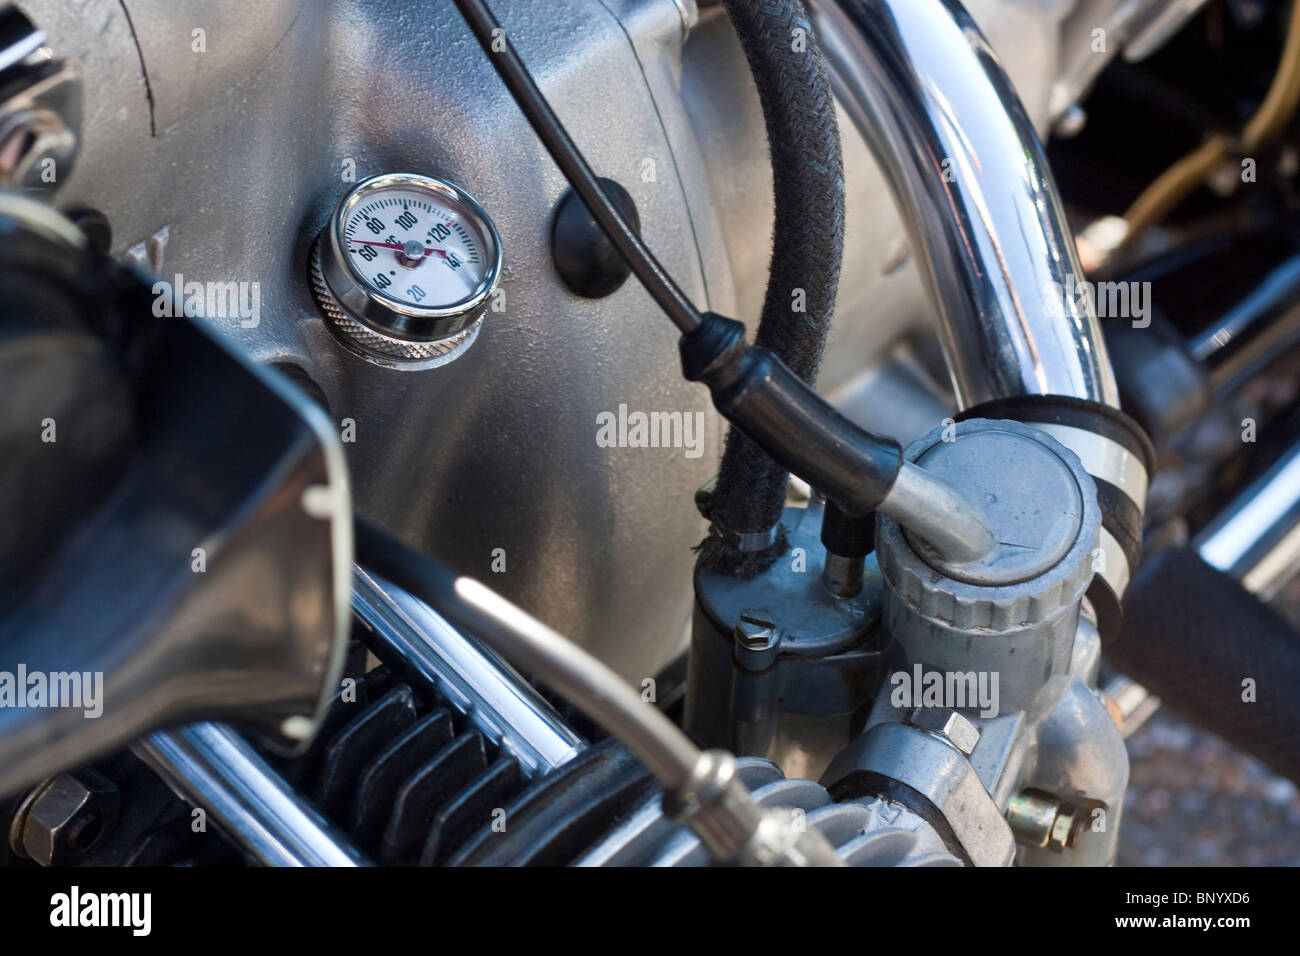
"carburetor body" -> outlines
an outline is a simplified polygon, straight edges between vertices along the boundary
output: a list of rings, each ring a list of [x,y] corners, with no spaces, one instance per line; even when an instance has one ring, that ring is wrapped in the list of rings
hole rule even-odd
[[[840,799],[877,797],[901,803],[931,823],[957,857],[988,866],[1012,862],[1102,864],[1112,860],[1128,766],[1122,738],[1096,686],[1101,640],[1084,598],[1100,559],[1101,516],[1094,483],[1077,456],[1045,431],[1010,420],[947,421],[911,444],[904,457],[953,482],[987,515],[997,544],[991,554],[974,561],[950,562],[891,518],[879,516],[874,555],[862,559],[861,589],[845,597],[825,580],[829,555],[811,531],[823,514],[820,501],[789,511],[791,552],[753,578],[741,581],[697,569],[697,607],[686,702],[686,726],[708,743],[773,760],[820,780]]]

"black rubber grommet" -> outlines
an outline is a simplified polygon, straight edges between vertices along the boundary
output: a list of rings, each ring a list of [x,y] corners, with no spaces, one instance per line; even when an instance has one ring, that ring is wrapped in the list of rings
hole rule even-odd
[[[559,200],[553,223],[551,241],[553,259],[559,275],[572,291],[585,298],[602,298],[618,290],[630,275],[630,268],[576,192],[570,188]],[[602,177],[599,182],[606,196],[639,236],[640,220],[633,198],[619,183]]]

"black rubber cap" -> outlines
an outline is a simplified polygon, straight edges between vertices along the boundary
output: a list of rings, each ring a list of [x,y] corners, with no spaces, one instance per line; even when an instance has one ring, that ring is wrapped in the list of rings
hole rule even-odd
[[[828,501],[825,506],[821,531],[821,540],[828,552],[846,557],[864,557],[875,549],[876,516],[874,511],[863,515],[851,515],[841,509],[833,502]]]
[[[570,188],[558,202],[552,230],[552,253],[556,268],[566,285],[577,294],[587,298],[601,298],[611,294],[621,287],[630,274],[630,269],[591,214],[583,200]],[[602,177],[599,181],[606,195],[638,235],[640,231],[639,215],[631,195],[618,183]]]

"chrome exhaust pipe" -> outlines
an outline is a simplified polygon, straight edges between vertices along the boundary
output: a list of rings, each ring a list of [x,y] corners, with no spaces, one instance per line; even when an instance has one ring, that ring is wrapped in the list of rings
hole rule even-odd
[[[1118,392],[1092,302],[1072,292],[1084,288],[1078,257],[1040,141],[1012,84],[973,19],[956,0],[806,0],[838,100],[878,160],[907,228],[921,273],[937,310],[940,334],[959,404],[963,408],[998,399],[1029,395],[1062,395],[1118,407]]]
[[[1142,515],[1154,454],[1142,429],[1119,411],[1118,390],[1096,311],[1040,140],[1009,79],[977,25],[957,0],[806,0],[837,98],[877,159],[906,227],[938,319],[938,330],[959,407],[982,417],[1009,417],[1043,428],[1077,454],[1095,479],[1107,518],[1095,562],[1097,576],[1088,596],[1104,633],[1120,628],[1120,601],[1140,555]]]
[[[133,751],[184,801],[210,815],[217,828],[253,861],[262,866],[351,867],[371,865],[366,858],[337,827],[328,821],[291,786],[233,729],[219,724],[195,724],[171,731],[152,734],[133,745]]]

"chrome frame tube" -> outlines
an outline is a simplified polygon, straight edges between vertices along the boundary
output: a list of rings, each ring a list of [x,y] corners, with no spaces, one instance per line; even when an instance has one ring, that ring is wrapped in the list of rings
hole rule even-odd
[[[955,0],[806,0],[838,99],[876,157],[891,188],[939,319],[939,331],[959,403],[964,407],[999,398],[1040,394],[1064,395],[1118,406],[1118,393],[1091,297],[1085,294],[1078,257],[1041,144],[1029,118],[997,58],[969,15]]]
[[[517,759],[525,776],[532,778],[555,769],[580,753],[587,745],[540,694],[481,645],[460,632],[418,598],[358,567],[355,572],[352,603],[358,616],[370,628],[380,650],[376,653],[408,680],[435,685],[475,727]]]
[[[701,752],[671,720],[604,664],[565,637],[470,577],[455,577],[445,583],[443,611],[502,656],[533,674],[577,705],[612,734],[618,737],[669,790],[682,786],[694,768]]]
[[[205,723],[150,735],[133,745],[133,752],[156,772],[181,799],[205,812],[214,826],[258,863],[268,866],[316,866],[349,867],[370,864],[350,840],[308,803],[234,731],[224,725]]]
[[[1300,443],[1293,446],[1261,477],[1249,486],[1198,535],[1194,543],[1199,555],[1207,564],[1238,579],[1246,589],[1266,601],[1271,599],[1300,566]]]
[[[132,750],[184,801],[205,811],[218,830],[260,864],[270,866],[369,866],[365,856],[270,766],[241,736],[227,726],[205,723],[150,735],[135,744]],[[569,728],[549,704],[515,674],[412,596],[357,569],[353,595],[354,607],[381,646],[391,647],[412,679],[431,681],[474,725],[518,759],[525,776],[533,777],[557,767],[586,748],[586,742]]]
[[[1196,361],[1213,364],[1226,349],[1246,336],[1257,334],[1264,327],[1280,319],[1289,325],[1296,321],[1295,302],[1300,293],[1300,255],[1291,257],[1268,272],[1256,286],[1206,328],[1189,340],[1187,349]]]

